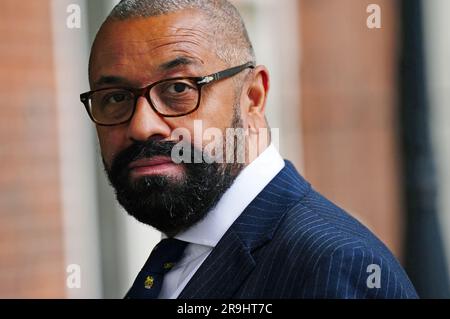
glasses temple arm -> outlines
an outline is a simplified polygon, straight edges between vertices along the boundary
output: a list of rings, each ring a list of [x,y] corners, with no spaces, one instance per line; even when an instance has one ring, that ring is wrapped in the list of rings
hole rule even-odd
[[[248,62],[248,63],[219,72],[205,77],[201,78],[199,82],[196,83],[201,84],[207,84],[213,81],[219,81],[217,80],[228,78],[233,76],[239,73],[248,68],[255,68],[255,66],[253,62]]]

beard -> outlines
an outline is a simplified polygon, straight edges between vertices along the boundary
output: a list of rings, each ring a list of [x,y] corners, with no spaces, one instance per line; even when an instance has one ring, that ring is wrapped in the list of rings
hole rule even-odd
[[[178,177],[167,175],[149,175],[131,179],[129,164],[140,159],[149,159],[156,156],[162,156],[171,158],[172,149],[177,143],[170,141],[149,140],[140,142],[136,142],[119,153],[114,159],[109,170],[103,161],[108,178],[115,191],[117,200],[128,213],[139,221],[155,228],[171,237],[187,229],[204,218],[207,214],[217,203],[225,192],[232,184],[245,165],[241,163],[219,163],[206,159],[207,155],[190,143],[187,143],[191,151],[192,160],[188,163],[177,164],[182,166],[182,176]],[[233,127],[238,127],[240,120],[233,119]],[[194,162],[194,157],[203,159],[201,163]]]

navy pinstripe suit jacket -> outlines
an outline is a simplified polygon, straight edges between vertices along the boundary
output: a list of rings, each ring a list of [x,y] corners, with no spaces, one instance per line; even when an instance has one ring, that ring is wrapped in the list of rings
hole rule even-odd
[[[195,298],[417,298],[415,290],[403,269],[382,242],[375,237],[369,230],[342,210],[316,192],[297,172],[291,163],[286,160],[286,166],[252,202],[230,228],[204,262],[180,295],[180,299]],[[378,275],[368,265],[378,265]],[[378,276],[379,282],[374,286],[376,279],[371,274]]]

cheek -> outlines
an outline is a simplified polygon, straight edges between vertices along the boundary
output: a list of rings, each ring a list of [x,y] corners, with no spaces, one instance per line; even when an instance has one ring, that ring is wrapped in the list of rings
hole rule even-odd
[[[183,132],[183,138],[187,138],[197,149],[202,149],[207,145],[211,146],[211,143],[221,142],[225,139],[226,129],[229,128],[233,118],[233,113],[224,112],[222,107],[222,113],[217,109],[210,108],[209,110],[200,112],[185,118],[185,121],[176,125],[176,129],[172,138],[175,142],[182,138],[177,133]]]
[[[220,92],[220,91],[207,97],[207,101],[202,105],[198,115],[199,119],[202,119],[204,129],[212,128],[216,128],[222,130],[231,127],[232,121],[233,120],[235,104],[234,95],[225,93],[230,89]]]
[[[115,155],[126,147],[125,138],[124,139],[125,134],[119,129],[99,127],[97,128],[97,132],[101,153],[102,156],[106,163],[109,168]]]

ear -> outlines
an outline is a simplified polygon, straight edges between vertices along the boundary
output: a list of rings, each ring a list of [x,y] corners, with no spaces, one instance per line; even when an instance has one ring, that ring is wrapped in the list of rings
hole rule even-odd
[[[270,84],[269,72],[265,66],[257,66],[248,77],[241,96],[241,113],[244,129],[248,129],[250,134],[256,134],[260,128],[266,128],[267,126],[265,115],[265,110]]]

